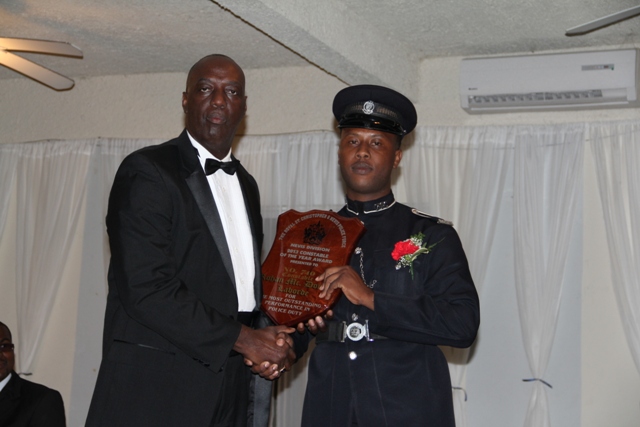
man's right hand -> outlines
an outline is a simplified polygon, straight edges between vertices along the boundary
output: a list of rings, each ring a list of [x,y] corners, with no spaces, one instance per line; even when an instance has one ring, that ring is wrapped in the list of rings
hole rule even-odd
[[[262,329],[254,330],[243,325],[239,336],[235,344],[233,349],[244,356],[245,362],[251,368],[253,372],[263,377],[271,380],[277,378],[280,374],[282,370],[290,369],[295,359],[295,353],[293,349],[293,341],[288,334],[293,333],[296,329],[285,326],[270,326]]]

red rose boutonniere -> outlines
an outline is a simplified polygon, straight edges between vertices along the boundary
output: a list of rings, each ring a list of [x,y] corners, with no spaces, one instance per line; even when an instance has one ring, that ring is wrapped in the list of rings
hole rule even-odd
[[[424,253],[429,253],[439,242],[437,242],[429,246],[423,245],[424,234],[420,232],[407,239],[396,243],[391,254],[392,258],[397,262],[396,269],[398,270],[403,267],[409,266],[412,278],[413,278],[413,261],[420,255]]]

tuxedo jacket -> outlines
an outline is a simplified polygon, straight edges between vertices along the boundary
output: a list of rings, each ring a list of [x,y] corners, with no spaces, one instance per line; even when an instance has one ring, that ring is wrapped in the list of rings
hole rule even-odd
[[[242,326],[236,320],[238,307],[232,263],[219,214],[206,177],[187,134],[184,130],[179,137],[159,145],[147,147],[130,154],[119,167],[110,195],[106,222],[111,252],[103,342],[103,358],[87,421],[87,426],[208,426],[221,390],[222,372]],[[261,299],[260,256],[263,235],[258,188],[252,176],[241,165],[237,172],[252,233],[256,275],[254,286],[257,308]]]
[[[0,393],[0,426],[5,427],[65,427],[65,412],[62,398],[59,392],[41,385],[21,378],[13,371],[9,381]]]

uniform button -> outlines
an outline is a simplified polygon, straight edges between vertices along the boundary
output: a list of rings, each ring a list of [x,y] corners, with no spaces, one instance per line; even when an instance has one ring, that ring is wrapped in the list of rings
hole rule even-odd
[[[351,360],[355,360],[357,357],[357,353],[355,351],[351,351],[350,353],[349,351],[349,357]]]
[[[353,321],[357,321],[358,319],[358,315],[355,313],[353,313],[352,316],[351,315]]]

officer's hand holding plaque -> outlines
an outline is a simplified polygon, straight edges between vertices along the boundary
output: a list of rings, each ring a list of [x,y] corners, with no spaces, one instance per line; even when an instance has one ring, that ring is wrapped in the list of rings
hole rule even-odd
[[[318,298],[320,283],[315,281],[315,277],[331,266],[341,266],[347,264],[360,236],[364,231],[364,227],[360,220],[353,218],[344,218],[331,211],[314,210],[302,213],[291,209],[278,217],[277,230],[273,245],[262,267],[263,293],[261,308],[276,324],[292,326],[323,314],[332,307],[342,293],[334,292],[330,300]]]

